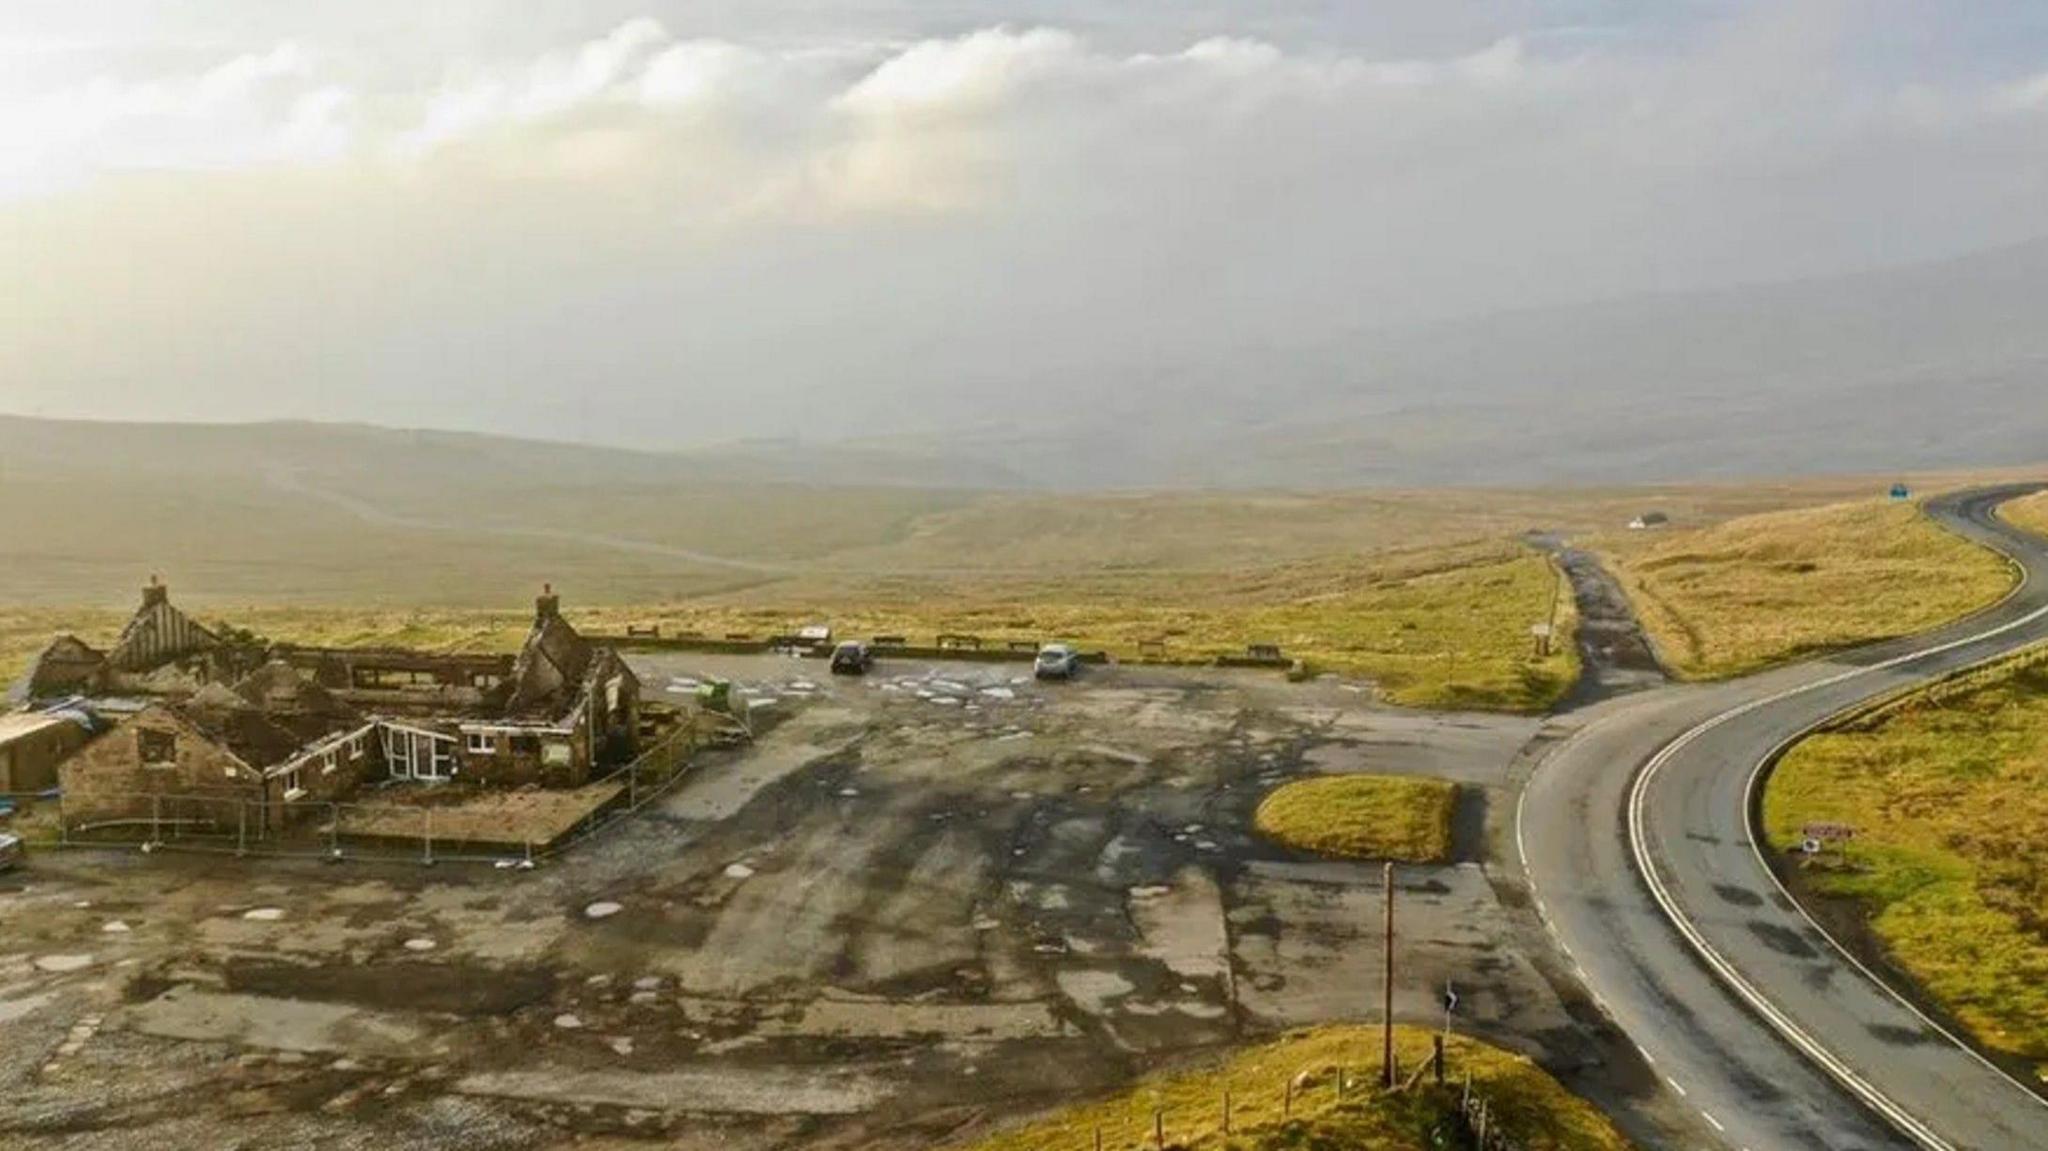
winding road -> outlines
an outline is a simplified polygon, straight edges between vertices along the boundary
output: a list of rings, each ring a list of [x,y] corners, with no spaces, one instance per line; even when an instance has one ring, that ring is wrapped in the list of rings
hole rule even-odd
[[[1930,501],[1926,511],[1946,527],[2009,555],[2025,574],[2016,592],[1994,607],[1935,631],[1722,684],[1676,686],[1608,700],[1573,717],[1582,725],[1544,758],[1521,794],[1514,834],[1538,913],[1601,1009],[1637,1044],[1652,1068],[1719,1141],[1744,1151],[1825,1148],[2048,1149],[2048,1104],[1895,995],[1823,932],[1780,887],[1750,835],[1750,796],[1765,762],[1807,730],[1857,703],[1979,663],[2048,636],[2048,543],[1998,521],[1995,506],[2039,484],[1975,490]]]

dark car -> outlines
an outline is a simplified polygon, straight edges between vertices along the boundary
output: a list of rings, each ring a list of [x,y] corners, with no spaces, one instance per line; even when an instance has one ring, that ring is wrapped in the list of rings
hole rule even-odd
[[[1078,669],[1079,659],[1078,653],[1070,646],[1065,644],[1048,644],[1040,649],[1034,662],[1034,675],[1040,679],[1071,679]]]
[[[872,648],[866,642],[848,641],[839,644],[834,648],[830,662],[830,669],[834,674],[863,675],[872,665],[874,658]]]

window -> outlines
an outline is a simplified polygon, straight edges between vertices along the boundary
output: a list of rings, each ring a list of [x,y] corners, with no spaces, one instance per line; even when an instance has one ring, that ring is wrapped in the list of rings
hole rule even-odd
[[[487,755],[495,754],[496,749],[496,736],[492,732],[466,732],[466,749],[470,754]]]
[[[413,747],[410,733],[387,730],[383,733],[389,774],[394,778],[410,778],[413,773]]]
[[[324,776],[333,774],[337,768],[337,752],[330,750],[321,756],[321,772]]]
[[[431,740],[432,747],[431,760],[432,766],[430,774],[432,778],[440,778],[449,774],[453,764],[453,740]]]
[[[140,762],[147,767],[175,766],[177,758],[176,737],[172,732],[144,728],[137,731],[137,745]]]
[[[305,796],[301,769],[298,765],[284,772],[281,777],[283,785],[283,796],[286,801],[292,801]]]
[[[365,737],[359,734],[350,738],[347,743],[347,750],[349,758],[352,762],[361,759],[365,753]]]
[[[353,676],[354,687],[365,690],[414,690],[431,689],[439,686],[439,679],[433,670],[413,668],[355,668]]]

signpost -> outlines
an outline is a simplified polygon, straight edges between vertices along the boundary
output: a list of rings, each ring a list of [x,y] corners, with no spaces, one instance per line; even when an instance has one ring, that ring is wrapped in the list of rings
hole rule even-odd
[[[1801,829],[1802,841],[1798,851],[1809,857],[1818,857],[1828,843],[1835,843],[1839,849],[1841,862],[1846,865],[1848,861],[1847,846],[1855,834],[1854,828],[1845,824],[1830,822],[1814,822],[1803,825]]]

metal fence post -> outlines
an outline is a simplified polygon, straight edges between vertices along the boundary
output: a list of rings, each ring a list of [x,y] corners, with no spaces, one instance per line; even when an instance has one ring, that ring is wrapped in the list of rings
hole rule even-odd
[[[432,845],[433,836],[432,821],[432,807],[425,807],[423,811],[424,822],[423,835],[423,865],[430,866],[434,864]]]
[[[157,793],[152,793],[152,821],[151,844],[160,846],[162,841],[161,828],[161,795]]]
[[[236,856],[240,857],[246,855],[246,830],[247,800],[237,801],[238,817]]]
[[[331,860],[338,860],[342,857],[339,845],[339,829],[340,805],[329,801],[329,834],[328,853]]]

